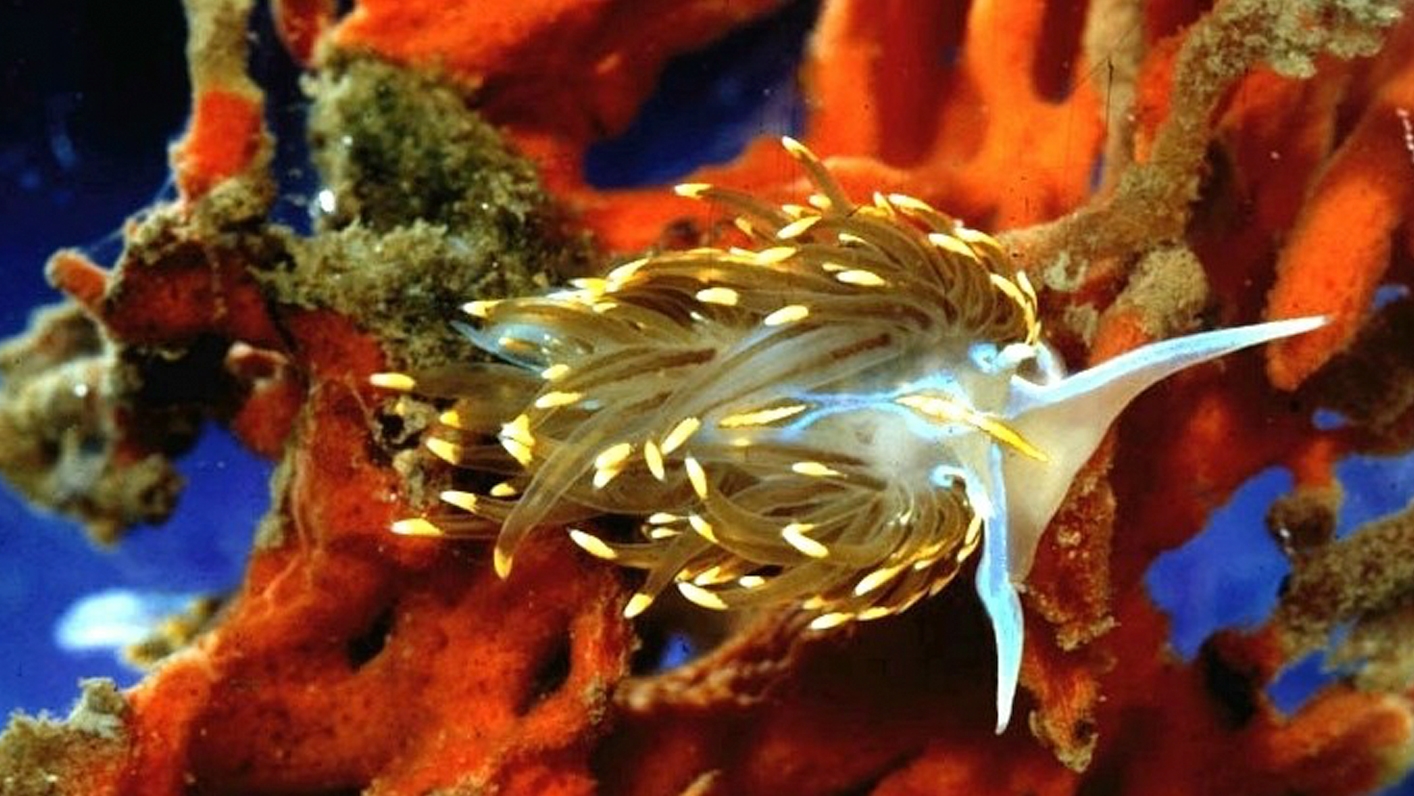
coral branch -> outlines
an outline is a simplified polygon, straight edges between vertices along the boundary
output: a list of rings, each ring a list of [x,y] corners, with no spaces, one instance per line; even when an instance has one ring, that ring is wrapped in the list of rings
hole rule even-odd
[[[0,765],[22,794],[495,793],[513,794],[826,793],[1363,793],[1400,775],[1414,760],[1412,516],[1405,510],[1336,539],[1337,463],[1349,453],[1406,454],[1414,445],[1414,302],[1395,291],[1370,310],[1380,284],[1411,286],[1409,113],[1414,111],[1414,25],[1393,0],[1220,0],[1201,13],[1199,2],[824,1],[803,72],[808,137],[854,197],[906,190],[977,226],[995,227],[1036,284],[1050,341],[1070,363],[1094,363],[1195,327],[1322,312],[1335,320],[1322,332],[1255,353],[1189,371],[1139,398],[1081,472],[1041,544],[1022,598],[1028,610],[1018,714],[1007,735],[993,735],[994,642],[975,594],[954,586],[896,616],[821,635],[787,611],[716,623],[670,605],[624,620],[629,583],[545,528],[522,547],[509,580],[495,578],[486,544],[396,537],[389,522],[433,509],[442,491],[516,489],[500,473],[427,468],[426,429],[463,434],[447,401],[387,396],[368,381],[390,367],[465,382],[468,345],[451,325],[463,302],[535,292],[644,249],[683,248],[735,234],[661,187],[601,192],[584,183],[585,149],[631,122],[667,63],[781,7],[779,0],[714,1],[538,0],[480,5],[362,0],[340,21],[327,0],[279,0],[273,9],[284,43],[309,70],[311,153],[323,180],[313,231],[300,234],[270,221],[275,188],[262,91],[246,75],[249,0],[189,0],[193,118],[171,157],[181,197],[128,223],[123,254],[108,268],[68,250],[50,260],[49,279],[72,300],[0,350],[0,470],[35,502],[80,517],[101,540],[169,512],[178,489],[171,464],[206,418],[229,425],[252,450],[280,461],[244,581],[205,630],[126,693],[95,683],[64,725],[17,717],[0,740]],[[1192,662],[1177,659],[1143,581],[1157,555],[1192,538],[1247,479],[1271,466],[1291,470],[1297,488],[1270,508],[1268,526],[1293,563],[1276,615],[1254,632],[1215,634]],[[695,176],[781,201],[803,202],[801,179],[769,132],[735,161]],[[1350,631],[1329,657],[1350,671],[1288,717],[1269,702],[1266,685],[1342,625]],[[677,669],[655,670],[683,638],[710,649]],[[1317,406],[1342,413],[1341,428],[1315,428]]]
[[[192,118],[186,135],[173,148],[172,157],[177,184],[188,201],[204,197],[216,185],[241,173],[261,174],[271,154],[271,142],[264,130],[262,92],[246,75],[245,28],[251,2],[214,3],[190,0],[186,4],[191,32],[188,49],[194,101]]]
[[[582,146],[603,135],[623,129],[653,87],[659,70],[670,55],[700,47],[732,29],[780,5],[781,0],[748,0],[724,4],[707,0],[675,0],[657,5],[649,15],[631,0],[531,0],[487,11],[468,6],[451,9],[434,0],[366,0],[358,4],[333,33],[333,42],[346,49],[371,51],[396,63],[444,68],[452,78],[477,93],[478,103],[492,119],[530,131],[551,132]]]
[[[1306,339],[1275,344],[1269,352],[1268,371],[1274,384],[1292,390],[1348,343],[1354,335],[1390,262],[1392,239],[1398,227],[1410,220],[1409,209],[1414,203],[1414,154],[1408,149],[1405,117],[1414,106],[1414,74],[1406,73],[1383,82],[1356,125],[1330,159],[1311,189],[1311,201],[1303,208],[1277,266],[1277,281],[1268,299],[1267,315],[1274,318],[1324,314],[1334,322]],[[1414,26],[1406,25],[1384,56],[1396,62],[1414,58]]]
[[[1324,51],[1346,58],[1373,53],[1381,44],[1381,32],[1399,17],[1399,4],[1275,3],[1264,0],[1222,0],[1185,33],[1170,74],[1160,76],[1161,84],[1148,87],[1166,100],[1155,103],[1166,109],[1150,144],[1141,146],[1141,160],[1120,177],[1114,196],[1049,225],[1035,227],[1009,239],[1024,261],[1037,268],[1065,256],[1083,262],[1141,251],[1149,240],[1172,241],[1182,236],[1198,192],[1215,110],[1234,82],[1262,63],[1288,76],[1310,76],[1315,58]],[[1308,21],[1320,11],[1329,15],[1328,26],[1312,27]],[[1158,68],[1167,73],[1161,57]]]

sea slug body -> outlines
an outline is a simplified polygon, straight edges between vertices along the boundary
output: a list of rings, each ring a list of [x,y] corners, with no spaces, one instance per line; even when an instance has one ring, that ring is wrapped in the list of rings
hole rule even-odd
[[[678,186],[677,192],[731,208],[744,245],[657,253],[547,295],[467,304],[472,323],[458,325],[471,342],[503,361],[424,375],[378,374],[374,383],[451,400],[425,447],[478,479],[488,473],[504,477],[487,487],[443,492],[441,500],[465,512],[402,520],[392,530],[412,536],[498,534],[493,565],[504,577],[520,540],[536,526],[563,526],[588,554],[648,573],[624,611],[637,616],[670,584],[690,601],[712,609],[791,603],[812,614],[815,630],[897,614],[944,587],[980,547],[975,586],[992,622],[998,655],[997,730],[1008,723],[1020,665],[1024,628],[1016,588],[1029,570],[1038,541],[1073,479],[1117,414],[1143,389],[1179,370],[1242,348],[1316,328],[1322,319],[1296,319],[1204,333],[1149,345],[1069,377],[1041,336],[1036,293],[993,239],[908,196],[876,194],[868,205],[851,203],[813,154],[789,137],[782,142],[815,184],[807,205],[772,206],[746,194],[700,184]],[[581,523],[601,514],[636,518],[631,536],[615,536]]]

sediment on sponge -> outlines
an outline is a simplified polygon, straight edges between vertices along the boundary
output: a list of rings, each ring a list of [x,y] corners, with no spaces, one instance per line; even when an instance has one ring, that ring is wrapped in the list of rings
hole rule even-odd
[[[30,332],[0,343],[0,435],[6,442],[0,454],[0,473],[34,505],[68,515],[83,523],[96,542],[115,543],[127,529],[141,522],[162,522],[174,507],[183,482],[170,459],[193,441],[201,412],[195,406],[172,404],[164,410],[136,405],[142,382],[137,350],[121,351],[76,304],[62,304],[35,312]],[[160,413],[165,428],[140,448],[132,443],[115,414],[132,411],[152,418]]]
[[[8,796],[48,796],[57,792],[66,794],[103,793],[111,785],[105,772],[120,768],[133,746],[127,727],[131,707],[115,684],[107,680],[87,680],[81,683],[81,694],[73,708],[63,721],[12,715],[0,738],[0,790]]]

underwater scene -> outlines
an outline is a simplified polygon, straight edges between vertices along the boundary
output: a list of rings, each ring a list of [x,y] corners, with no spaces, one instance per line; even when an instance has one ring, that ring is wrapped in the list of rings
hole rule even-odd
[[[1403,0],[526,0],[516,4],[403,0],[171,0],[132,4],[19,0],[0,10],[0,705],[0,796],[446,794],[1038,794],[1414,794],[1414,18]]]

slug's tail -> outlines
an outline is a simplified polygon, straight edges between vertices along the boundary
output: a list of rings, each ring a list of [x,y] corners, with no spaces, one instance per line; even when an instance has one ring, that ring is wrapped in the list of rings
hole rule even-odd
[[[1049,461],[1040,462],[1006,452],[1006,482],[1026,485],[1024,490],[1014,490],[1009,511],[1013,578],[1019,580],[1029,569],[1038,538],[1062,500],[1070,483],[1120,412],[1145,389],[1179,371],[1248,347],[1314,330],[1327,322],[1323,317],[1307,317],[1218,330],[1161,341],[1134,350],[1045,386],[1014,378],[1008,416],[1014,428],[1048,455]]]
[[[1015,432],[1045,454],[1044,460],[1028,456],[1008,447],[997,446],[999,472],[993,471],[990,492],[1005,500],[1006,510],[991,518],[977,577],[977,588],[991,620],[998,648],[998,733],[1007,726],[1019,673],[1023,629],[1013,584],[1022,582],[1030,568],[1039,539],[1077,473],[1119,413],[1143,390],[1180,370],[1252,346],[1313,330],[1326,323],[1326,318],[1312,317],[1251,325],[1176,338],[1148,345],[1044,386],[1014,377],[1006,419]]]

